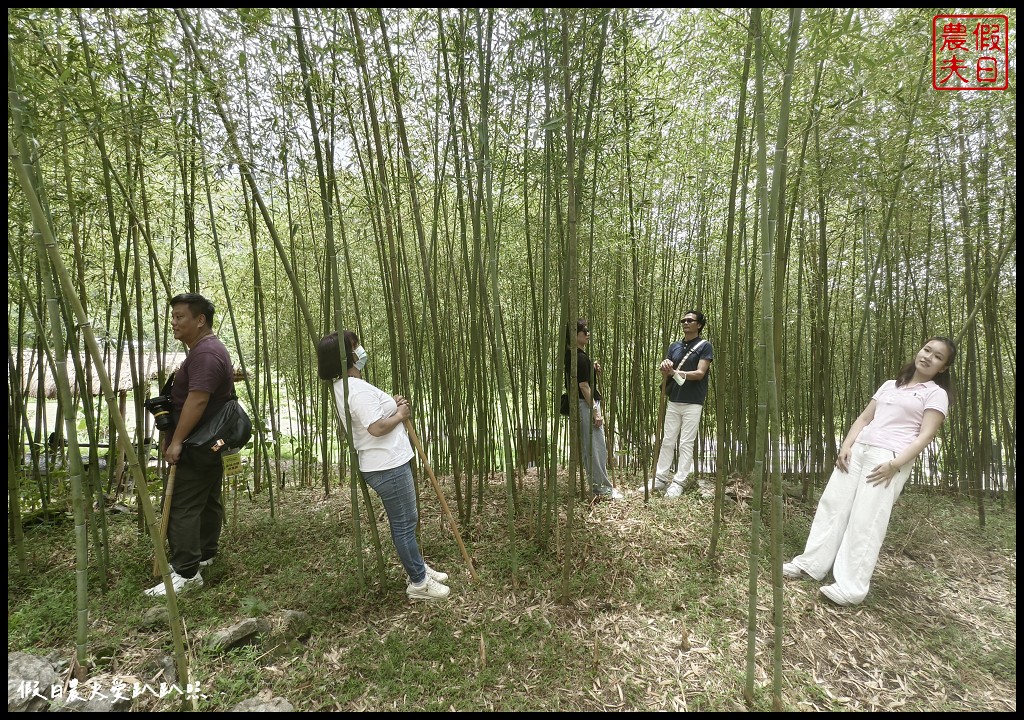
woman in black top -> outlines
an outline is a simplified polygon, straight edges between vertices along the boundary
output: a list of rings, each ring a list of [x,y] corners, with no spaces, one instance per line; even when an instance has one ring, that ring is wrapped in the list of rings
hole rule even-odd
[[[579,408],[581,455],[590,483],[593,499],[622,499],[621,493],[610,485],[607,470],[607,449],[603,429],[603,417],[600,404],[601,397],[596,387],[596,375],[601,372],[600,364],[592,362],[585,349],[591,337],[587,321],[581,317],[576,323],[577,378],[579,390],[578,402]],[[571,371],[570,339],[572,329],[570,325],[567,329],[565,360],[565,384],[570,400],[575,393],[569,392]]]

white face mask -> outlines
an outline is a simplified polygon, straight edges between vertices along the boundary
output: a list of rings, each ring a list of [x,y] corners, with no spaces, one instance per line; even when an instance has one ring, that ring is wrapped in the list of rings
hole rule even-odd
[[[355,364],[355,368],[360,371],[364,368],[368,360],[368,353],[361,345],[355,349],[354,354],[356,359]]]

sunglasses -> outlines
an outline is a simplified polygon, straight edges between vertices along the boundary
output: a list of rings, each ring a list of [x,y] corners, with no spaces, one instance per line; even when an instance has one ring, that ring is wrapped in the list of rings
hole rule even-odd
[[[697,319],[685,318],[681,320],[681,324],[688,324],[697,323],[698,321]]]

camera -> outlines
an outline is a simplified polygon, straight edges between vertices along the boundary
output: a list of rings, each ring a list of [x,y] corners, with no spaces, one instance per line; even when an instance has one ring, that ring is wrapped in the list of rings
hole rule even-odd
[[[161,431],[171,431],[175,425],[172,415],[173,406],[170,398],[166,395],[160,395],[149,399],[144,402],[145,408],[154,416],[156,428]]]

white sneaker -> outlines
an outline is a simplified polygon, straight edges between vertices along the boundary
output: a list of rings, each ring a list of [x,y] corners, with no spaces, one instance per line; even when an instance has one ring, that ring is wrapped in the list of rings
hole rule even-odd
[[[842,607],[852,606],[853,604],[840,594],[835,585],[826,585],[819,589],[821,594],[829,601],[833,604]]]
[[[203,586],[203,579],[200,572],[197,572],[195,576],[191,578],[186,578],[172,571],[170,577],[175,594],[181,594],[187,592],[192,589],[197,589]],[[144,594],[151,597],[158,597],[166,595],[166,588],[164,582],[162,581],[155,586],[144,591]]]
[[[660,492],[665,490],[669,483],[659,479],[655,478],[646,483],[646,487],[649,492]],[[643,484],[638,490],[644,490]]]
[[[420,585],[415,585],[412,583],[407,584],[406,594],[410,600],[424,600],[428,601],[441,600],[445,599],[450,593],[450,589],[445,585],[435,580],[428,574]]]
[[[682,495],[683,491],[683,485],[677,482],[673,481],[668,487],[665,493],[665,498],[670,499],[678,498]]]
[[[791,579],[800,579],[808,575],[803,570],[790,561],[782,565],[782,573],[784,578]]]
[[[617,489],[613,488],[609,496],[611,500],[620,500],[624,498],[623,493]]]
[[[427,575],[437,582],[440,583],[445,583],[449,578],[448,574],[436,570],[431,567],[424,562],[425,567]]]

